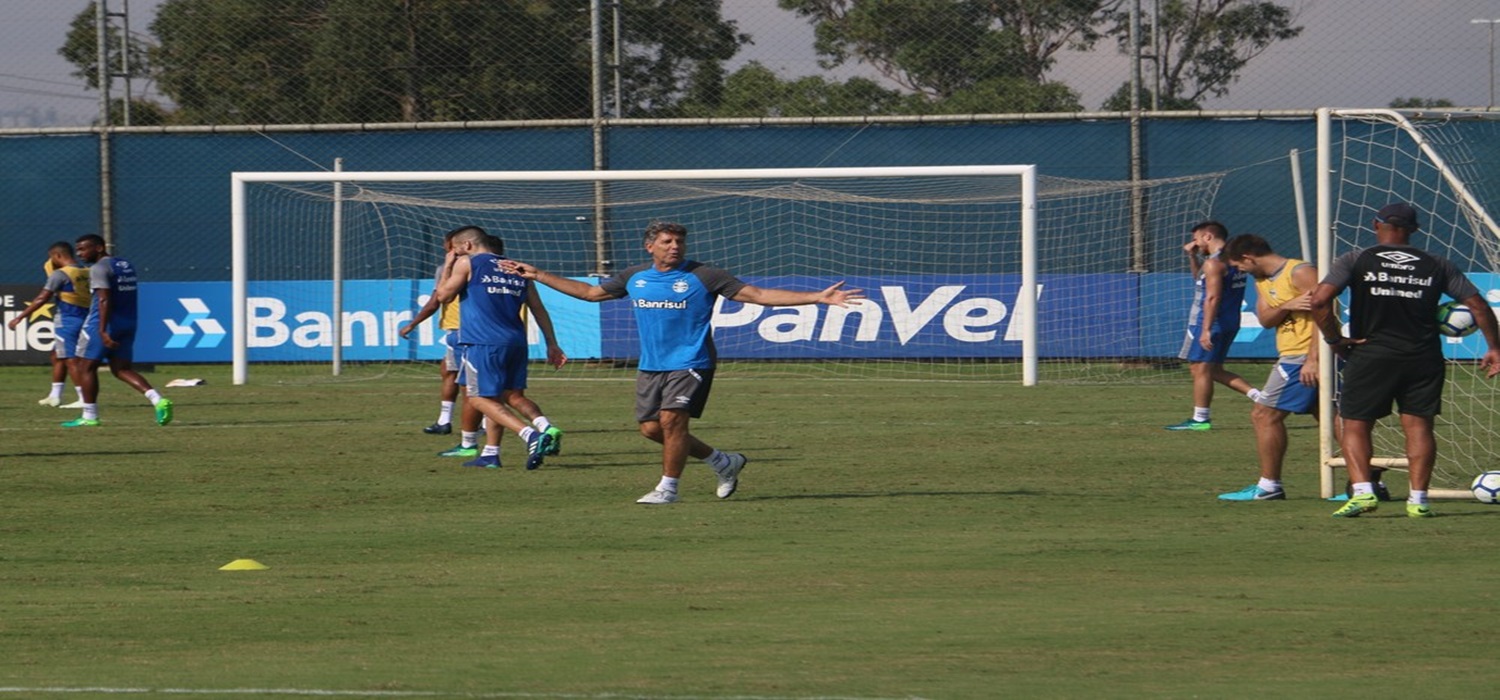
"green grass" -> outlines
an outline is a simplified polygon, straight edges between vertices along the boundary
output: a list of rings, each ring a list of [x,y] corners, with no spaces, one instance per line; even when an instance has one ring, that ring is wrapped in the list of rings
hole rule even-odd
[[[708,469],[690,464],[679,505],[649,508],[632,502],[656,482],[659,452],[634,432],[630,379],[571,381],[540,372],[529,392],[567,432],[564,454],[534,473],[522,470],[519,440],[504,442],[504,470],[467,470],[434,454],[452,442],[419,433],[436,415],[436,378],[276,384],[274,370],[257,369],[258,385],[233,388],[223,367],[162,367],[150,377],[159,386],[174,376],[205,376],[206,387],[167,390],[178,404],[176,424],[158,429],[143,398],[105,376],[100,429],[63,431],[57,424],[74,413],[36,406],[47,381],[41,368],[0,368],[0,681],[1,695],[35,697],[44,689],[284,689],[434,693],[420,697],[635,697],[658,698],[1327,697],[1333,695],[1476,697],[1492,695],[1500,602],[1499,509],[1468,502],[1438,503],[1436,520],[1409,521],[1398,503],[1358,520],[1333,520],[1311,467],[1292,467],[1288,502],[1225,504],[1212,496],[1250,483],[1256,473],[1246,401],[1221,394],[1211,433],[1166,433],[1188,408],[1188,382],[1150,387],[745,379],[722,375],[697,435],[752,456],[738,495],[718,502]],[[1316,438],[1310,422],[1293,420],[1291,465],[1312,464]],[[219,572],[234,558],[256,558],[269,571]]]

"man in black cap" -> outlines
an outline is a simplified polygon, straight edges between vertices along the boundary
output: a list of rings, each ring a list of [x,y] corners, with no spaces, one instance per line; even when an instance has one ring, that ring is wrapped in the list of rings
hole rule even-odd
[[[1352,489],[1349,500],[1332,515],[1351,518],[1376,509],[1378,502],[1371,483],[1372,431],[1376,421],[1390,414],[1395,402],[1406,441],[1410,488],[1406,515],[1416,518],[1433,517],[1426,498],[1437,450],[1432,422],[1440,410],[1445,371],[1436,311],[1445,294],[1472,309],[1489,347],[1479,363],[1490,378],[1500,374],[1500,336],[1494,315],[1476,286],[1449,261],[1410,245],[1410,237],[1419,227],[1419,215],[1409,203],[1392,203],[1380,209],[1373,223],[1377,245],[1341,255],[1313,293],[1311,310],[1324,339],[1337,354],[1346,358],[1339,407],[1343,425],[1341,445]],[[1333,302],[1344,289],[1349,289],[1350,336],[1343,337]]]

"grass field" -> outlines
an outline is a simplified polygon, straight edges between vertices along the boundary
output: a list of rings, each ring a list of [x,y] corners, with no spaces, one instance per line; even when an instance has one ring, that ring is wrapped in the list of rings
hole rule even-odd
[[[0,696],[24,697],[203,696],[224,697],[686,698],[1493,697],[1500,635],[1500,509],[1471,502],[1439,502],[1436,520],[1409,520],[1398,503],[1355,521],[1329,518],[1334,506],[1318,499],[1311,422],[1293,420],[1288,502],[1218,503],[1213,495],[1250,484],[1255,474],[1247,401],[1222,393],[1211,433],[1167,433],[1160,427],[1185,417],[1189,381],[1157,387],[720,379],[699,436],[751,456],[738,495],[718,502],[709,470],[691,464],[677,506],[636,506],[658,475],[658,452],[634,432],[631,381],[535,378],[530,393],[567,432],[563,454],[533,473],[522,470],[520,441],[507,437],[503,470],[470,470],[434,454],[454,441],[420,433],[436,414],[436,379],[274,384],[274,371],[257,368],[257,385],[232,388],[224,367],[162,367],[149,376],[159,387],[174,377],[207,377],[207,386],[173,390],[178,422],[158,429],[143,398],[104,377],[101,429],[64,431],[57,424],[74,413],[36,405],[47,384],[41,368],[0,368]],[[267,571],[218,571],[237,557],[264,562]]]

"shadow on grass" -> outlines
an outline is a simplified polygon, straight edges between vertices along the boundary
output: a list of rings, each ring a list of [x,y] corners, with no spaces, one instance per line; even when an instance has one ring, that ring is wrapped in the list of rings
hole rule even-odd
[[[739,501],[811,500],[878,499],[919,497],[945,497],[1040,496],[1047,495],[1045,492],[1020,489],[1014,490],[964,491],[894,491],[863,493],[837,493],[742,496],[738,494],[730,500]]]

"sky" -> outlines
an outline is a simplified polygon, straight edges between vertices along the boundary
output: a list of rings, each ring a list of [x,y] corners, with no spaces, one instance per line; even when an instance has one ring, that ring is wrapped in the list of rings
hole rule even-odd
[[[1226,96],[1206,101],[1208,109],[1309,109],[1317,107],[1383,107],[1396,98],[1415,97],[1449,100],[1461,106],[1488,106],[1492,98],[1493,52],[1491,39],[1495,24],[1471,24],[1472,19],[1500,19],[1500,0],[1280,0],[1294,10],[1305,29],[1299,38],[1279,43],[1250,63]],[[98,95],[70,74],[74,68],[58,55],[71,19],[88,6],[88,0],[0,0],[0,127],[88,125],[98,113]],[[812,29],[806,22],[776,7],[776,0],[723,0],[724,14],[755,40],[730,67],[756,59],[785,78],[820,73],[812,48]],[[1064,52],[1050,78],[1066,82],[1080,93],[1085,108],[1095,109],[1128,78],[1128,60],[1108,45],[1089,53]],[[131,31],[144,34],[161,0],[107,0],[109,10],[118,12],[128,4]],[[834,76],[875,75],[871,70],[854,67],[840,70]]]

